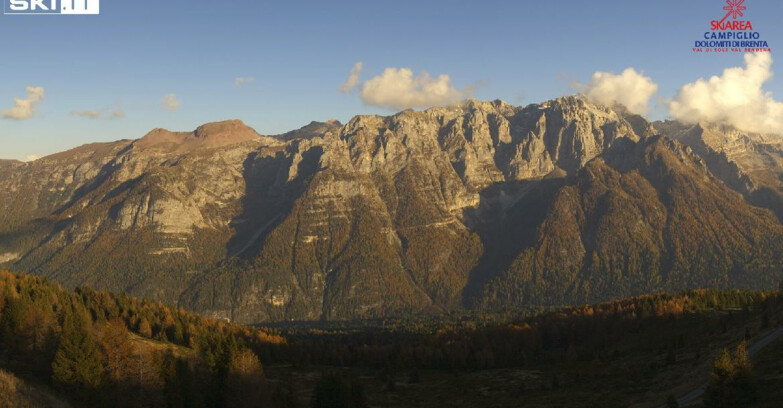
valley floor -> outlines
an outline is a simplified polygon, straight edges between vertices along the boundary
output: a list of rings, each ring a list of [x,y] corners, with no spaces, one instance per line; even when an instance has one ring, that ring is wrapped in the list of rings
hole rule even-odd
[[[558,361],[525,369],[497,369],[465,371],[427,370],[382,370],[362,368],[339,368],[343,374],[353,378],[364,386],[370,407],[471,407],[612,408],[617,407],[656,408],[664,404],[669,395],[680,397],[707,383],[714,358],[722,348],[734,346],[750,333],[750,346],[780,329],[762,329],[763,324],[760,318],[756,317],[728,329],[725,333],[705,337],[677,350],[673,357],[653,349],[649,352],[615,357],[605,360],[575,361],[564,353]],[[778,339],[757,354],[760,392],[763,396],[758,407],[778,407],[783,395],[780,385],[783,378],[783,341]],[[266,366],[267,377],[273,382],[282,381],[297,384],[301,406],[309,406],[313,390],[323,373],[335,370],[333,366],[296,367],[291,365]],[[719,314],[742,313],[737,310]],[[690,402],[700,403],[700,397]]]

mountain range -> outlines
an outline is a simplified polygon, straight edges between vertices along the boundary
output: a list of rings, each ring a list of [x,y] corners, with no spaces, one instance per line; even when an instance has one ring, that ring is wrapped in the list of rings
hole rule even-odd
[[[319,121],[283,135],[263,136],[238,120],[206,124],[189,133],[156,129],[139,139],[87,145],[29,162],[0,160],[0,266],[45,277],[70,287],[83,285],[166,301],[210,316],[248,323],[267,321],[372,318],[423,311],[435,312],[470,308],[495,309],[592,302],[656,291],[700,287],[771,288],[783,277],[783,137],[753,134],[717,124],[650,121],[622,110],[595,105],[576,95],[523,107],[470,100],[456,106],[404,111],[391,116],[356,116],[346,124]]]

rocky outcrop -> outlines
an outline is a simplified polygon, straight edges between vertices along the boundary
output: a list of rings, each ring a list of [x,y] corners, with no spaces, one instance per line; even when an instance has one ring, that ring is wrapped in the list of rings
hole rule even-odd
[[[325,122],[320,122],[314,121],[307,125],[299,129],[288,132],[278,135],[272,137],[285,141],[288,141],[298,139],[311,139],[317,137],[323,137],[328,133],[332,132],[337,133],[342,126],[340,122],[336,120],[329,120]]]
[[[231,120],[222,122],[210,123],[199,127],[193,132],[173,132],[163,129],[155,129],[133,144],[134,148],[144,150],[157,150],[169,154],[182,154],[198,150],[220,148],[245,142],[258,140],[260,136],[254,130],[238,120]]]
[[[729,126],[700,123],[693,125],[684,125],[677,122],[656,122],[655,127],[693,149],[699,156],[703,158],[713,173],[730,188],[741,193],[753,204],[771,209],[776,213],[779,219],[783,220],[783,138],[776,135],[766,135],[743,132]]]

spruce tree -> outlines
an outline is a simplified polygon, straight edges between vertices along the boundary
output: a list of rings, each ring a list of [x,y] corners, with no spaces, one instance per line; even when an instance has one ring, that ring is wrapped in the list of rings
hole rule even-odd
[[[91,329],[91,325],[84,311],[79,307],[68,308],[65,315],[60,343],[52,364],[53,378],[54,383],[61,387],[75,391],[81,391],[95,389],[100,385],[103,370],[100,353]]]
[[[712,408],[723,408],[746,407],[751,405],[756,401],[757,397],[752,368],[746,349],[746,343],[744,342],[737,347],[733,357],[726,348],[721,353],[715,360],[713,371],[710,377],[710,383],[705,393],[704,400],[705,407]]]
[[[24,343],[22,334],[25,323],[25,319],[29,306],[29,301],[25,297],[17,299],[10,297],[0,320],[0,336],[3,340],[2,344],[7,352],[9,357],[17,358],[21,357],[24,351],[22,345]]]

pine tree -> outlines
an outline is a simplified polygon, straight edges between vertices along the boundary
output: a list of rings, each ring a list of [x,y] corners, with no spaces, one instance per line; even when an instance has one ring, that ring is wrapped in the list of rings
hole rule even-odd
[[[234,336],[216,330],[203,332],[198,338],[196,347],[200,362],[207,371],[210,378],[210,388],[204,393],[208,406],[220,406],[225,400],[225,391],[226,381],[232,360],[237,352],[237,342]]]
[[[713,372],[710,377],[710,383],[705,393],[704,401],[705,407],[714,408],[746,407],[752,404],[757,398],[751,363],[748,356],[745,341],[737,347],[733,357],[726,348],[721,353],[715,360]]]
[[[164,381],[163,386],[166,403],[169,408],[205,408],[207,405],[203,393],[205,388],[198,382],[198,376],[193,372],[192,368],[187,360],[175,356],[171,350],[167,350],[162,358],[161,365],[161,373]]]
[[[2,338],[4,349],[8,351],[8,355],[16,358],[21,357],[25,350],[23,346],[25,342],[23,339],[26,324],[25,323],[27,312],[29,308],[29,303],[26,298],[16,299],[10,297],[0,320],[0,337]]]
[[[99,350],[91,331],[91,324],[85,314],[84,310],[78,307],[74,307],[66,312],[59,346],[52,364],[53,380],[59,386],[73,390],[87,390],[96,388],[101,384],[102,365]]]
[[[255,353],[248,349],[244,349],[235,354],[230,363],[228,375],[226,381],[226,407],[251,407],[264,406],[268,399],[268,394],[261,364]]]

